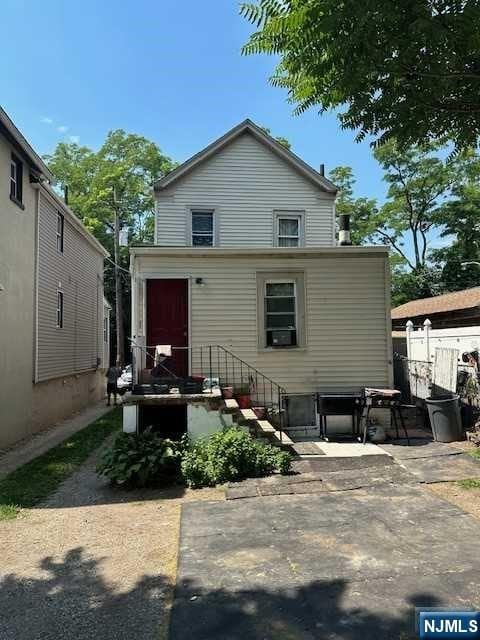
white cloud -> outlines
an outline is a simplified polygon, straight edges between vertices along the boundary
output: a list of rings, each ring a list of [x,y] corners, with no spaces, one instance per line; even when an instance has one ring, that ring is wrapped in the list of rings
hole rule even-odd
[[[53,119],[45,116],[41,118],[41,121],[42,123],[50,125],[53,124]]]
[[[68,131],[69,127],[65,125],[60,125],[62,126],[57,127],[57,131],[60,133],[66,133]]]
[[[76,144],[78,144],[80,141],[80,136],[76,135],[69,135],[68,138],[69,142]]]

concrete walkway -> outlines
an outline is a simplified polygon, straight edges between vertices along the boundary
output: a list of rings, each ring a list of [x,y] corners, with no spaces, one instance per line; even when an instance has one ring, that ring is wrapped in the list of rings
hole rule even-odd
[[[4,452],[0,452],[0,479],[12,472],[19,467],[29,462],[59,444],[72,435],[90,424],[112,409],[108,407],[103,402],[91,406],[82,411],[55,425],[34,435],[28,439],[22,441]]]

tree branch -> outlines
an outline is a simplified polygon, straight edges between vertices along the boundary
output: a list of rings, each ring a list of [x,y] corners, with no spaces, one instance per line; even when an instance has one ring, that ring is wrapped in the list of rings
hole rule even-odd
[[[380,229],[376,229],[376,232],[387,240],[392,246],[406,261],[412,270],[416,270],[414,266],[403,251],[399,247],[396,242],[389,234],[384,231]]]

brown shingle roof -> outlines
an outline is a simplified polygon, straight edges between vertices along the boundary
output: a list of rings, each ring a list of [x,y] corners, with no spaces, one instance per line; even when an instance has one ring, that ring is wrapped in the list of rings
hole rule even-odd
[[[480,305],[480,287],[474,287],[465,290],[449,293],[429,298],[414,300],[392,309],[391,314],[392,319],[407,319],[412,317],[425,316],[433,314],[469,309]]]

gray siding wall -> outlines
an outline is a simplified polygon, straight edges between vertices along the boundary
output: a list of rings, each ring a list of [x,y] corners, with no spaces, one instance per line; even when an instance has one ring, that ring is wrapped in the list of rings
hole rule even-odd
[[[230,257],[142,257],[135,260],[136,288],[134,331],[141,340],[144,335],[143,279],[150,277],[191,278],[190,316],[191,320],[191,344],[194,348],[200,345],[219,344],[229,349],[291,392],[358,389],[364,386],[388,386],[391,382],[391,350],[389,313],[386,292],[389,288],[388,261],[385,253],[361,253],[300,257],[287,261],[283,257],[260,256]],[[258,343],[257,294],[257,273],[276,270],[283,273],[289,270],[304,271],[305,282],[306,346],[298,349],[260,349]],[[195,277],[202,277],[206,286],[200,287],[195,284]]]
[[[1,378],[0,391],[0,448],[27,436],[31,433],[33,357],[34,268],[35,254],[35,215],[36,193],[29,183],[29,173],[28,164],[24,161],[23,174],[23,210],[9,199],[10,176],[10,164],[13,147],[0,135],[0,283],[4,289],[0,291],[0,374]]]
[[[250,135],[246,133],[174,184],[156,195],[156,234],[155,243],[162,246],[186,246],[190,245],[189,230],[189,207],[214,207],[219,223],[218,241],[221,247],[270,247],[274,245],[274,230],[273,223],[275,210],[305,211],[305,247],[329,247],[335,245],[334,210],[334,197],[322,191]]]
[[[39,196],[38,228],[37,337],[36,382],[89,370],[97,367],[97,357],[102,358],[103,288],[102,282],[103,259],[70,222],[66,213],[64,219],[64,253],[58,252],[56,246],[56,231],[58,206],[42,191]],[[64,293],[64,324],[62,329],[56,327],[57,290]]]

